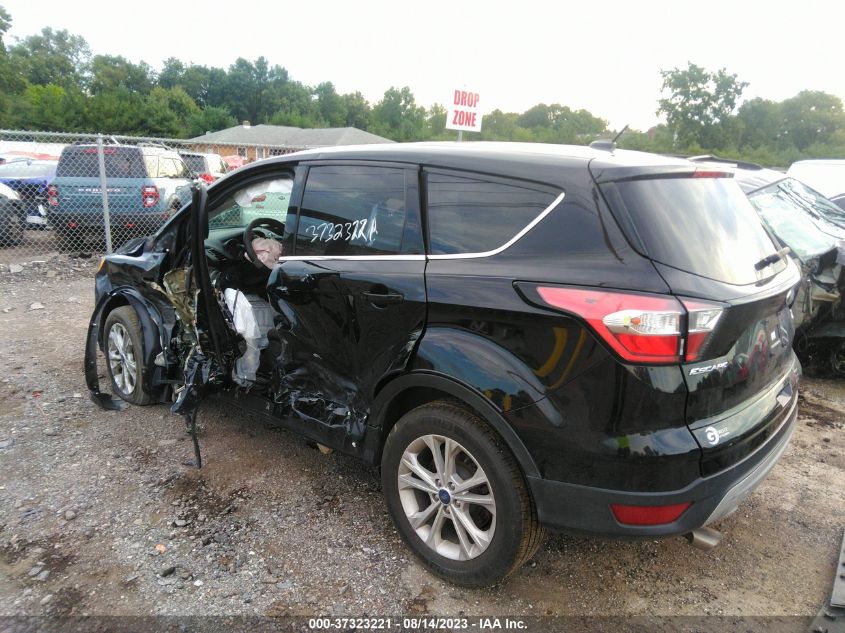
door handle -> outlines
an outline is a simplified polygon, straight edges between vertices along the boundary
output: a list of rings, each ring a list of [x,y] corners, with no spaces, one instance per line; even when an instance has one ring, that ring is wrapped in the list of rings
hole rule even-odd
[[[368,292],[363,292],[363,296],[370,302],[377,305],[387,305],[400,303],[404,301],[404,295],[397,293],[384,293]]]

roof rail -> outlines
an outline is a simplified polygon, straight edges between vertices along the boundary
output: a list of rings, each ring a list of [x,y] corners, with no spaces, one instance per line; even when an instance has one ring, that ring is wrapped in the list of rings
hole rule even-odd
[[[148,141],[139,141],[137,144],[138,147],[153,147],[160,148],[168,150],[175,151],[172,147],[160,142]]]
[[[103,137],[103,145],[106,146],[123,145],[113,135],[108,137]],[[95,138],[93,139],[83,139],[75,141],[70,144],[75,145],[90,145],[97,146],[97,139]]]
[[[711,162],[729,164],[743,169],[754,170],[760,170],[764,169],[761,165],[748,161],[744,161],[733,159],[719,157],[712,155],[701,155],[697,156],[687,157],[687,159],[693,162]]]

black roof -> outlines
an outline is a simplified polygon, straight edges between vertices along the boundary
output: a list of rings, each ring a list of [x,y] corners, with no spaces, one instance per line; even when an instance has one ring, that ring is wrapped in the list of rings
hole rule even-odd
[[[583,146],[559,145],[532,143],[470,142],[463,143],[447,142],[427,142],[337,147],[308,150],[266,160],[259,163],[299,161],[340,160],[380,161],[417,164],[425,166],[471,171],[513,177],[559,185],[568,181],[567,172],[571,170],[583,171],[588,163],[597,180],[624,177],[628,173],[690,171],[695,167],[685,160],[648,153],[623,150],[610,151]]]

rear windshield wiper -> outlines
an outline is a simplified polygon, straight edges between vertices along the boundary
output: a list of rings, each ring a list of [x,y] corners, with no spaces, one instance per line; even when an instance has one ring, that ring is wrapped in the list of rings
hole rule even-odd
[[[785,247],[774,253],[763,258],[755,264],[755,270],[761,270],[783,258],[791,252],[790,247]]]

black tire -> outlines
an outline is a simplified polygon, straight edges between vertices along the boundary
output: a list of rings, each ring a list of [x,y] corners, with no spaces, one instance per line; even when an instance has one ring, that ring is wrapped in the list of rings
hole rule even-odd
[[[536,553],[545,536],[545,531],[538,523],[536,508],[520,468],[502,438],[476,415],[456,404],[439,401],[421,406],[405,414],[391,430],[385,444],[381,465],[382,484],[388,510],[402,538],[422,563],[435,574],[454,584],[470,587],[482,587],[497,583],[516,571]],[[495,525],[487,548],[465,561],[442,555],[427,545],[409,521],[400,493],[399,478],[403,454],[423,437],[432,435],[456,441],[484,472],[490,486],[481,489],[495,499]],[[422,495],[421,506],[429,502],[425,493],[413,491],[414,495]],[[438,531],[447,538],[448,526]],[[408,503],[410,489],[406,488],[404,500]],[[458,541],[457,532],[452,524],[453,539]],[[450,502],[457,504],[457,492]],[[466,515],[470,513],[471,505],[467,505]]]
[[[151,403],[153,399],[148,387],[148,372],[144,362],[142,329],[137,314],[132,306],[121,306],[110,312],[105,322],[103,341],[108,375],[115,394],[127,402],[138,405],[146,405]],[[110,338],[114,328],[122,340],[127,333],[131,347],[126,347],[127,354],[121,357],[121,367],[126,367],[129,360],[128,352],[130,348],[134,359],[135,376],[129,383],[120,370],[116,375],[110,355]],[[130,377],[132,372],[126,372]]]
[[[0,248],[5,248],[14,247],[20,245],[24,238],[25,221],[16,207],[9,203],[8,207],[2,215],[2,226],[0,226]]]
[[[71,252],[69,251],[80,250],[75,247],[77,242],[77,235],[69,232],[65,230],[56,228],[54,231],[57,244],[57,249],[61,252]]]
[[[831,347],[829,359],[831,371],[838,377],[845,377],[845,341],[840,340],[831,342]]]

